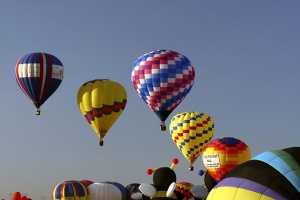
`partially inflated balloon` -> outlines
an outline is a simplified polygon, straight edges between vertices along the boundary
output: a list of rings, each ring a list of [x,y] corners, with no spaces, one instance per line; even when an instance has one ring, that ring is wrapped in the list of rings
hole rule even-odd
[[[78,180],[81,182],[87,187],[91,184],[94,183],[93,181],[85,179]]]
[[[209,194],[207,200],[237,200],[241,199],[261,200],[295,200],[300,199],[300,147],[292,147],[287,149],[267,151],[239,165],[230,171],[212,190]]]
[[[121,192],[122,196],[122,200],[126,200],[127,199],[127,195],[128,195],[126,187],[120,183],[116,182],[105,181],[107,182],[104,183],[110,183],[116,186],[117,188],[118,186],[118,188]]]
[[[138,183],[130,183],[132,184],[128,184],[126,187],[127,193],[127,200],[132,200],[132,198],[131,198],[133,194],[137,194],[142,192],[139,190],[139,188],[140,184]]]
[[[67,181],[60,183],[54,187],[52,194],[52,199],[55,200],[67,200],[71,199],[82,200],[89,200],[89,193],[87,188],[84,184],[79,181],[71,180],[73,181]]]
[[[191,64],[190,60],[186,57],[177,52],[170,50],[156,50],[145,54],[139,58],[134,64],[131,75],[132,84],[139,95],[142,99],[160,119],[162,123],[161,126],[161,130],[166,130],[165,121],[170,114],[183,100],[190,91],[193,85],[195,76],[194,68]]]
[[[205,173],[204,179],[205,187],[206,187],[208,191],[210,191],[214,188],[217,183],[217,182],[209,173]]]
[[[92,127],[100,139],[99,145],[102,146],[103,144],[103,139],[106,134],[122,113],[125,108],[127,100],[127,94],[125,88],[120,84],[114,81],[106,79],[96,79],[85,83],[81,86],[78,92],[77,97],[78,106],[81,112]]]
[[[240,164],[250,159],[251,155],[249,147],[242,141],[238,139],[231,137],[222,137],[211,142],[205,147],[203,151],[202,156],[203,163],[207,170],[210,175],[218,182],[230,171],[235,167]]]
[[[20,192],[14,192],[13,197],[12,195],[12,200],[21,200],[21,196],[22,196]]]
[[[174,189],[184,195],[185,199],[188,200],[194,198],[193,194],[191,193],[191,189],[192,189],[194,185],[192,183],[186,182],[178,182],[180,183],[176,183],[176,189]]]
[[[63,79],[64,73],[64,69],[62,64],[60,60],[56,57],[52,55],[45,53],[30,53],[20,58],[17,63],[15,69],[15,77],[18,84],[27,97],[30,99],[37,109],[36,114],[39,116],[40,112],[39,107],[55,92],[60,85]]]
[[[88,188],[90,196],[90,200],[122,200],[123,198],[122,192],[117,186],[112,183],[108,182],[96,182],[88,186]]]
[[[27,200],[28,199],[27,196],[23,196],[22,195],[21,200]]]
[[[211,117],[204,113],[196,112],[183,112],[174,116],[171,120],[170,127],[169,127],[171,136],[172,134],[172,139],[178,148],[191,165],[190,168],[191,172],[193,169],[192,165],[197,159],[204,148],[210,141],[214,134],[214,122]]]

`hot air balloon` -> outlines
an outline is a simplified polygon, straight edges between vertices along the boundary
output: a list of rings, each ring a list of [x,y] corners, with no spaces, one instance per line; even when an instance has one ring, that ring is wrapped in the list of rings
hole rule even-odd
[[[143,200],[145,199],[158,200],[170,200],[175,199],[182,200],[184,197],[184,195],[176,190],[176,174],[174,170],[173,170],[175,167],[179,162],[178,158],[174,158],[172,162],[171,167],[164,167],[148,169],[146,172],[149,175],[153,174],[153,184],[146,183],[142,183],[139,187],[140,190],[143,195]]]
[[[15,191],[12,197],[12,200],[21,200],[22,196],[20,192],[17,191],[16,193]]]
[[[78,180],[81,182],[87,187],[91,184],[94,183],[93,181],[85,179]]]
[[[88,186],[88,188],[90,196],[90,200],[98,200],[102,199],[109,200],[122,200],[123,198],[122,192],[119,188],[119,187],[114,184],[110,182],[96,182]]]
[[[194,184],[187,182],[178,182],[180,183],[176,183],[176,188],[175,190],[179,192],[184,195],[184,196],[186,200],[193,199],[194,197],[192,193],[191,192],[192,187],[193,189]]]
[[[126,187],[127,193],[127,200],[132,200],[132,198],[131,198],[133,194],[140,194],[141,192],[139,189],[140,184],[138,183],[130,183],[132,184],[128,184]]]
[[[15,77],[18,84],[27,97],[30,99],[36,108],[36,115],[40,115],[40,108],[43,104],[57,89],[60,85],[63,79],[64,75],[64,69],[62,64],[60,60],[56,57],[52,55],[45,53],[32,53],[25,55],[19,59],[16,65],[15,70]]]
[[[126,187],[121,184],[122,183],[114,182],[107,181],[105,182],[110,183],[116,186],[116,188],[117,186],[120,191],[121,191],[122,199],[122,200],[126,200],[127,198],[127,193],[128,195]]]
[[[205,187],[206,187],[208,191],[211,191],[215,186],[215,184],[216,186],[218,182],[208,173],[205,173],[204,180]]]
[[[266,151],[239,165],[230,171],[212,190],[209,194],[207,200],[236,200],[240,199],[262,200],[295,200],[300,199],[300,147],[291,147],[286,149]]]
[[[134,64],[131,75],[132,83],[136,91],[142,99],[161,120],[161,130],[166,131],[165,121],[170,114],[183,100],[190,91],[193,85],[195,76],[194,68],[189,59],[177,52],[170,50],[156,50],[145,54],[139,58]]]
[[[230,171],[235,167],[243,162],[248,161],[251,157],[251,153],[249,147],[242,141],[233,137],[221,137],[211,142],[205,147],[203,151],[202,156],[203,163],[206,168],[207,172],[218,182]]]
[[[101,146],[103,146],[103,139],[109,130],[122,113],[125,108],[127,100],[127,94],[125,88],[120,84],[114,81],[107,79],[96,79],[85,83],[81,86],[78,92],[77,97],[78,106],[81,112],[92,127],[100,139],[99,144]]]
[[[65,181],[55,186],[52,193],[52,199],[55,200],[67,200],[71,199],[82,200],[88,200],[89,198],[89,193],[87,188],[82,182],[74,180],[70,180],[72,181]]]
[[[185,158],[187,159],[190,164],[189,170],[192,171],[193,169],[193,164],[197,159],[204,148],[210,141],[214,134],[214,122],[211,117],[204,113],[196,112],[182,112],[175,115],[172,119],[169,127],[171,136],[172,134],[172,139]]]
[[[27,200],[28,199],[27,196],[23,195],[22,197],[21,195],[21,200]]]

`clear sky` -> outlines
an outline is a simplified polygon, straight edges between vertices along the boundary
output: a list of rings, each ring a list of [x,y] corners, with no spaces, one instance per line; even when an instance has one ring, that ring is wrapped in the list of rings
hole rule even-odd
[[[203,178],[197,175],[198,170],[203,168],[201,156],[195,163],[193,172],[188,171],[189,164],[172,141],[169,131],[163,132],[159,130],[160,120],[140,98],[134,89],[131,80],[132,66],[139,56],[156,49],[168,49],[176,51],[188,57],[195,69],[196,75],[194,86],[184,101],[177,107],[166,121],[168,125],[172,116],[182,111],[198,111],[206,113],[211,116],[215,123],[215,134],[213,139],[225,136],[235,137],[245,142],[251,150],[253,156],[268,150],[299,146],[300,106],[300,65],[300,0],[276,0],[216,1],[200,0],[188,1],[154,0],[150,1],[132,0],[121,1],[111,0],[107,1],[93,0],[86,1],[72,0],[49,1],[35,0],[5,0],[0,2],[0,55],[1,59],[0,88],[1,92],[0,141],[0,198],[8,198],[10,193],[17,191],[28,194],[33,200],[44,196],[50,199],[53,188],[60,182],[73,179],[88,179],[94,181],[117,181],[125,186],[131,183],[152,183],[152,176],[145,174],[148,168],[170,166],[173,158],[179,158],[179,163],[174,169],[177,175],[177,182],[186,181],[195,184],[203,184]],[[97,78],[107,78],[121,83],[127,91],[128,101],[124,112],[105,137],[103,147],[98,147],[98,138],[79,111],[76,98],[79,87],[85,82]],[[21,56],[34,52],[45,52],[57,56],[62,62],[65,69],[65,77],[60,87],[41,108],[41,116],[36,116],[34,107],[18,86],[14,77],[15,64]]]

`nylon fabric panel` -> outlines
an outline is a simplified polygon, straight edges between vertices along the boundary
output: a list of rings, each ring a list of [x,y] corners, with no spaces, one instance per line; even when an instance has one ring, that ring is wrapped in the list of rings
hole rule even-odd
[[[55,200],[60,199],[61,194],[60,191],[61,193],[62,184],[58,184],[58,186],[57,184],[53,190],[52,194],[52,198]]]
[[[189,113],[189,116],[187,120],[189,121],[189,126],[186,128],[189,128],[190,136],[190,146],[195,150],[190,152],[190,161],[192,165],[196,160],[200,154],[201,150],[202,152],[202,148],[200,149],[199,149],[196,147],[200,144],[199,143],[196,139],[197,137],[197,133],[198,131],[202,133],[203,131],[203,127],[199,127],[199,129],[198,130],[192,127],[196,127],[196,123],[197,123],[195,119],[197,114],[195,113]],[[192,119],[193,117],[194,119]]]
[[[43,83],[41,84],[42,86],[40,94],[40,101],[43,102],[46,100],[46,96],[47,96],[49,90],[52,77],[53,71],[52,73],[53,68],[51,56],[42,54],[44,62],[43,76]]]
[[[97,109],[103,109],[104,101],[104,94],[108,91],[105,91],[104,82],[96,81],[92,84],[90,82],[91,87],[90,92],[89,94],[91,99],[90,106],[92,106],[88,109],[91,110],[93,114],[92,113],[93,117],[92,126],[95,131],[98,135],[98,137],[103,138],[108,130],[105,128],[105,124],[101,123],[102,120],[106,120],[104,118],[103,112],[102,110],[101,114],[96,113],[97,111]]]
[[[122,199],[122,195],[120,190],[114,185],[110,183],[94,183],[88,186],[88,190],[90,195],[90,200],[110,200],[114,200],[118,199],[120,200]]]
[[[95,120],[92,109],[92,103],[93,99],[92,98],[92,93],[94,89],[94,87],[93,83],[87,83],[83,88],[82,86],[83,91],[82,92],[82,100],[83,110],[85,111],[85,115],[86,115],[88,120],[89,120],[91,126],[95,132],[98,136],[99,138],[100,136],[100,132],[98,128],[97,123]],[[103,99],[96,99],[100,101]]]
[[[36,85],[40,87],[36,88],[38,89],[38,94],[37,92],[38,98],[38,100],[40,103],[44,89],[45,81],[46,81],[47,69],[47,63],[46,63],[47,61],[44,54],[40,54],[40,72],[39,72],[40,74],[39,83]],[[52,66],[48,66],[49,68]]]
[[[23,88],[23,92],[25,90],[28,95],[31,99],[33,102],[34,100],[37,101],[38,99],[38,90],[36,86],[37,85],[38,85],[40,81],[39,73],[39,69],[40,65],[38,64],[31,63],[29,64],[25,64],[19,65],[18,70],[18,74],[20,78],[21,79],[19,79],[22,84]]]
[[[190,113],[185,114],[187,115],[183,115],[181,120],[179,121],[182,122],[183,127],[182,131],[183,135],[183,140],[184,146],[182,148],[183,153],[184,151],[185,157],[192,165],[194,163],[195,159],[194,157],[193,159],[191,152],[190,154],[190,149],[193,147],[192,142],[190,139],[190,138],[192,135],[193,134],[192,131],[189,130],[190,126],[189,122],[190,114]]]
[[[100,136],[102,138],[104,137],[111,126],[116,119],[113,115],[109,115],[112,114],[106,110],[109,106],[113,104],[114,94],[115,92],[113,87],[113,83],[109,81],[102,81],[104,82],[97,81],[94,86],[95,90],[93,90],[92,95],[92,107],[95,108],[101,108],[102,112],[101,117],[97,117],[95,118],[95,122],[97,125]],[[114,120],[113,122],[111,121]]]
[[[113,82],[111,88],[108,88],[108,90],[113,91],[113,95],[112,93],[111,96],[109,107],[111,108],[111,111],[107,114],[111,116],[109,117],[107,125],[108,129],[109,130],[117,119],[118,119],[123,110],[122,104],[124,103],[124,99],[127,99],[127,95],[123,87],[119,84],[115,82]]]
[[[267,163],[279,172],[288,179],[299,192],[300,192],[300,166],[290,154],[282,150],[272,150],[274,151],[270,151],[262,153],[254,157],[252,160],[259,160],[263,162]]]
[[[258,193],[248,190],[240,188],[230,187],[220,187],[222,188],[213,189],[209,194],[207,198],[207,200],[275,200],[275,199]],[[282,199],[279,200],[288,200],[284,198]]]
[[[297,162],[300,167],[300,147],[291,147],[289,148],[283,149],[284,151],[288,153],[294,158],[295,162]]]
[[[279,172],[271,166],[264,162],[257,160],[250,160],[248,161],[243,163],[237,166],[229,172],[228,173],[224,178],[235,177],[243,178],[265,186],[275,191],[282,196],[283,196],[289,199],[293,199],[295,197],[299,197],[300,199],[300,195],[296,188],[290,183],[290,181]]]

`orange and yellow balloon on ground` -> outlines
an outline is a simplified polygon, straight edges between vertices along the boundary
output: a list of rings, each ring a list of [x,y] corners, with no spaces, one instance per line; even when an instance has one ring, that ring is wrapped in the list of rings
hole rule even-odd
[[[224,176],[236,166],[247,161],[251,159],[251,153],[249,147],[242,141],[233,137],[221,137],[221,138],[214,140],[207,145],[204,149],[202,155],[203,163],[208,173],[218,182],[223,179]]]

